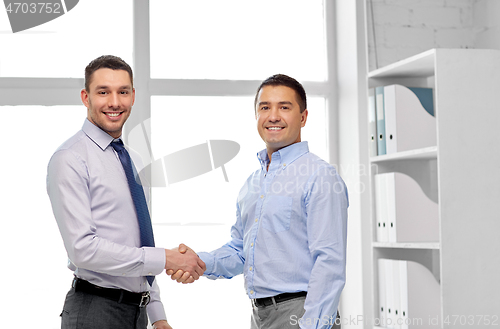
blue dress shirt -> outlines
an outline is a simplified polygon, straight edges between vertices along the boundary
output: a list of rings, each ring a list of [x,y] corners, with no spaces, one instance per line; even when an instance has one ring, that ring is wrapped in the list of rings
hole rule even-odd
[[[68,266],[76,276],[102,287],[123,289],[134,292],[142,292],[150,289],[145,275],[159,275],[165,268],[165,252],[163,248],[141,247],[138,220],[123,167],[116,152],[110,144],[114,140],[111,136],[86,119],[82,129],[58,148],[49,162],[47,178],[47,191],[51,201],[54,214],[69,258]],[[163,306],[160,300],[156,279],[151,290],[151,301],[147,308],[151,323],[166,318]],[[129,152],[135,165],[140,164],[140,160],[134,152]],[[148,200],[149,194],[146,188],[145,193]]]
[[[211,279],[222,278],[230,278],[241,273],[244,274],[246,292],[251,299],[274,296],[281,293],[307,291],[305,303],[305,313],[302,318],[302,328],[327,328],[326,319],[335,318],[341,292],[345,284],[348,195],[346,186],[334,167],[308,151],[308,142],[299,142],[274,152],[270,164],[266,149],[257,154],[262,167],[249,177],[239,193],[237,201],[236,222],[231,230],[232,240],[220,248],[210,253],[198,253],[208,268],[204,275]]]

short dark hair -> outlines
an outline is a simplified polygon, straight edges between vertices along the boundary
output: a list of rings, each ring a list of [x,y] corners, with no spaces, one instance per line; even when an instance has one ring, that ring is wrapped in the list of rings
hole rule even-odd
[[[300,110],[301,114],[307,107],[307,102],[306,93],[302,85],[298,81],[293,78],[283,74],[275,74],[263,81],[257,90],[254,102],[254,110],[257,104],[258,95],[261,89],[266,86],[284,86],[288,87],[292,89],[296,92],[297,96],[297,101],[299,105]]]
[[[104,55],[95,59],[89,63],[85,69],[85,89],[89,92],[89,87],[93,73],[99,69],[104,68],[108,68],[114,70],[125,70],[129,75],[131,83],[133,87],[133,75],[131,67],[122,59],[119,57],[111,55]]]

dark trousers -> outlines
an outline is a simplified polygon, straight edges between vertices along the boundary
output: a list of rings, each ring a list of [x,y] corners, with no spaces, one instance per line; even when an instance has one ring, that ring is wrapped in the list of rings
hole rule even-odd
[[[140,308],[136,306],[124,304],[105,298],[85,293],[80,291],[76,292],[73,287],[67,294],[61,317],[62,317],[61,329],[118,329],[146,329],[148,321],[146,308]]]

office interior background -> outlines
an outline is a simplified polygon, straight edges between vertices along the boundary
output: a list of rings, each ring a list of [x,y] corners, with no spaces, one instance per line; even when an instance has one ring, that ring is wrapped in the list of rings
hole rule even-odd
[[[374,318],[371,248],[372,235],[369,187],[367,73],[433,48],[500,49],[500,1],[496,0],[267,0],[237,1],[83,0],[70,12],[50,22],[23,32],[11,33],[6,11],[0,9],[0,110],[3,123],[0,135],[3,150],[1,163],[4,191],[1,199],[3,237],[0,242],[3,264],[0,276],[7,307],[2,308],[2,328],[12,328],[35,322],[39,328],[58,328],[64,298],[70,286],[73,274],[66,267],[66,255],[45,189],[46,166],[54,150],[82,126],[86,113],[79,97],[85,65],[102,54],[118,55],[132,65],[135,74],[136,102],[124,134],[129,144],[136,147],[149,162],[177,151],[215,139],[234,140],[241,146],[237,156],[225,165],[228,183],[220,169],[167,187],[152,187],[151,208],[157,246],[172,248],[183,242],[197,251],[210,251],[228,242],[234,217],[237,192],[248,175],[259,167],[255,154],[265,146],[256,132],[252,98],[260,81],[275,73],[285,73],[302,82],[309,97],[309,119],[302,133],[312,151],[336,165],[350,191],[347,280],[339,308],[344,317],[357,319],[343,324],[343,328],[374,328],[367,319]],[[249,326],[251,305],[244,291],[242,276],[227,280],[211,281],[203,278],[191,285],[179,285],[162,274],[158,279],[169,322],[175,328],[245,328]]]

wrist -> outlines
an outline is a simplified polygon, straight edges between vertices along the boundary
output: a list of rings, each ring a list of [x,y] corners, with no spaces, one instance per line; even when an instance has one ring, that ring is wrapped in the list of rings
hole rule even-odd
[[[154,329],[158,329],[162,328],[167,329],[171,329],[171,327],[168,323],[167,320],[158,320],[152,324],[153,328]]]
[[[168,266],[172,264],[171,263],[170,260],[173,255],[173,251],[169,249],[165,249],[165,269],[173,269]]]

